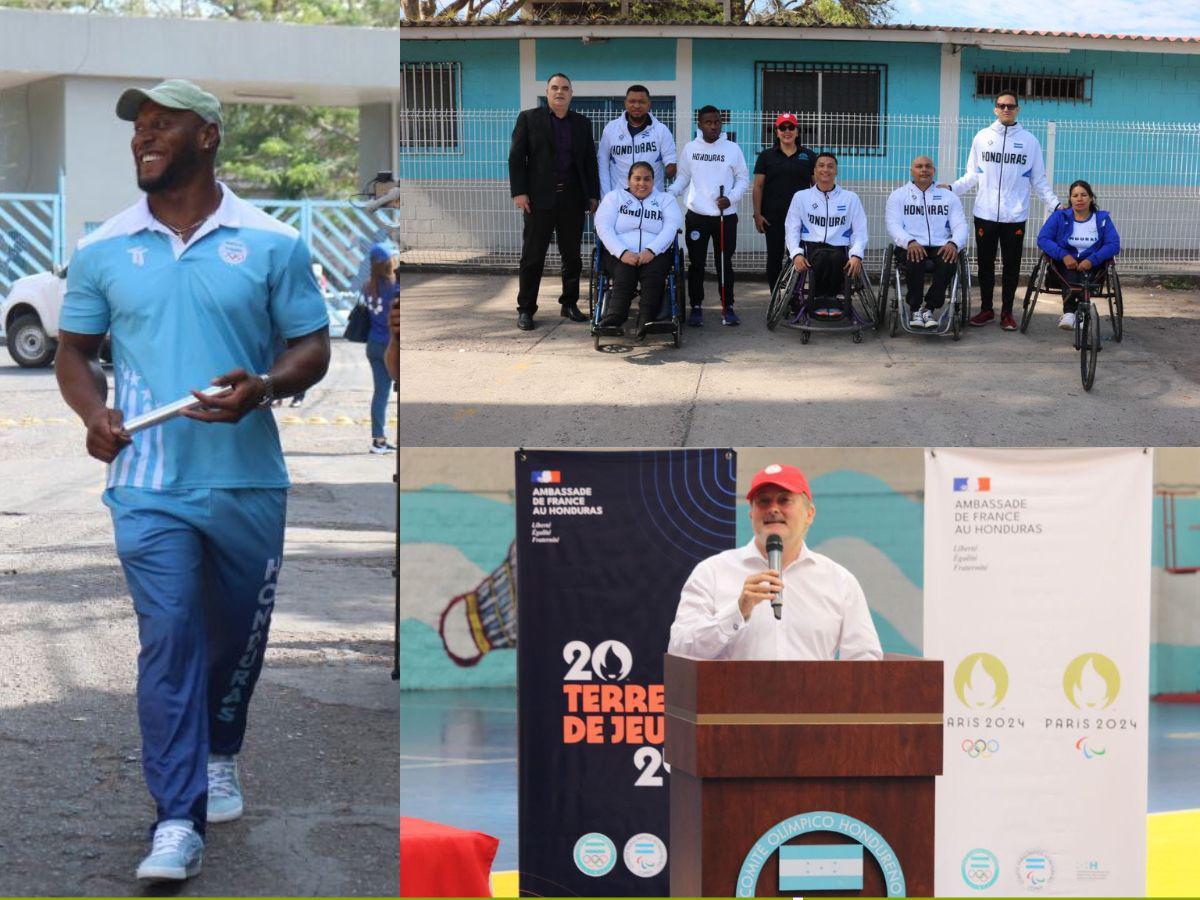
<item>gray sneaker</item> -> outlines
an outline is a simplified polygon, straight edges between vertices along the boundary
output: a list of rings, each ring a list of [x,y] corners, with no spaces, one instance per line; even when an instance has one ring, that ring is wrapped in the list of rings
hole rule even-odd
[[[236,820],[242,816],[244,809],[243,797],[235,757],[211,754],[207,764],[208,791],[207,808],[207,822],[218,823]]]

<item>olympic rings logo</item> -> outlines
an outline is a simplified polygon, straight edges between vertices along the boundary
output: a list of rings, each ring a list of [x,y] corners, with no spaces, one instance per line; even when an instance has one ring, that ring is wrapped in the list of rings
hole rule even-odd
[[[610,859],[610,855],[606,853],[600,853],[596,854],[584,854],[581,859],[585,865],[592,868],[600,868],[606,865]]]
[[[998,752],[999,748],[998,740],[992,739],[988,740],[980,739],[963,739],[961,750],[973,759],[981,758],[986,759]]]

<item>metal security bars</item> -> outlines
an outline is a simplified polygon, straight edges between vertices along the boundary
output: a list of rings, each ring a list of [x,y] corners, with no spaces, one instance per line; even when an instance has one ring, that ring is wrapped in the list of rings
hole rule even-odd
[[[993,98],[1002,92],[1015,91],[1021,101],[1030,100],[1071,101],[1083,103],[1092,103],[1093,74],[1077,74],[1018,72],[975,72],[975,97]]]
[[[1068,184],[1078,178],[1089,180],[1101,207],[1110,211],[1122,237],[1121,271],[1131,274],[1200,273],[1200,123],[1021,121],[1041,141],[1051,182],[1060,200],[1066,202]],[[521,215],[512,205],[508,182],[507,158],[517,110],[472,110],[463,119],[459,154],[402,154],[399,174],[401,259],[403,264],[517,268],[521,241]],[[990,120],[982,118],[943,120],[935,116],[868,116],[839,118],[827,115],[811,124],[829,143],[807,140],[807,146],[839,153],[839,182],[860,194],[870,221],[869,265],[877,267],[887,240],[883,216],[888,193],[908,179],[911,160],[916,155],[930,155],[939,167],[938,182],[951,181],[962,175],[972,139]],[[764,148],[775,113],[761,110],[732,110],[726,132],[736,133],[751,173],[758,153]],[[766,244],[754,228],[749,190],[739,205],[737,262],[747,272],[763,270]],[[880,155],[853,155],[837,152],[843,131],[868,128],[882,133]],[[1049,212],[1036,198],[1031,204],[1026,250],[1026,270],[1032,266],[1037,228]],[[676,131],[677,142],[695,137],[694,124],[681,122]],[[970,216],[973,195],[962,198]]]
[[[7,294],[16,280],[24,276],[44,271],[51,271],[63,262],[63,204],[59,194],[0,194],[0,300]]]
[[[773,139],[770,122],[781,112],[792,112],[801,117],[800,138],[803,142],[846,155],[878,155],[886,153],[886,132],[878,126],[886,112],[887,65],[874,64],[802,63],[757,62],[756,68],[757,106],[770,121],[761,140],[769,143]]]
[[[399,142],[402,152],[459,150],[460,64],[456,62],[424,62],[402,64],[402,92]],[[426,117],[421,113],[434,113]]]

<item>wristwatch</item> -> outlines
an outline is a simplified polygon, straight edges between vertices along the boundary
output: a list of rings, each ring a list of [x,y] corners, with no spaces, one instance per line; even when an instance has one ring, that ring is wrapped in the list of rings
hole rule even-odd
[[[275,398],[275,393],[273,380],[270,374],[263,373],[256,376],[262,383],[264,393],[258,404],[259,407],[270,407]]]

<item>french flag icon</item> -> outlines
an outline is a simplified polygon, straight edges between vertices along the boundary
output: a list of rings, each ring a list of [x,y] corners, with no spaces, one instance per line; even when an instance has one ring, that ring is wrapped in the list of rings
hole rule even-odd
[[[953,492],[990,492],[990,477],[957,477],[953,479]]]
[[[548,484],[557,483],[561,483],[561,472],[558,470],[531,470],[531,479],[533,483]]]

